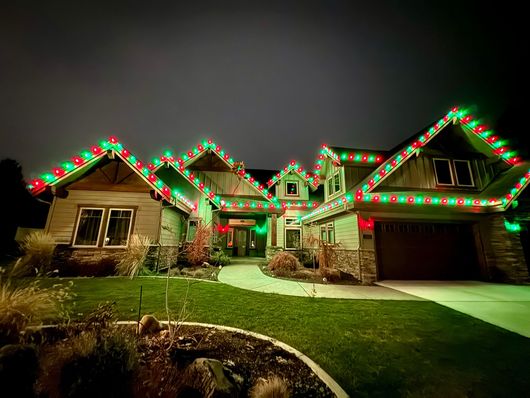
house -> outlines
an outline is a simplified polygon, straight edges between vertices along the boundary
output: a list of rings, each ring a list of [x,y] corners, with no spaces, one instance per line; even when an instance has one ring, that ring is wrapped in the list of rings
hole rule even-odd
[[[521,194],[530,181],[530,162],[523,161],[496,135],[463,109],[453,108],[437,122],[387,152],[323,145],[311,171],[295,160],[275,171],[246,169],[244,163],[236,160],[213,140],[207,140],[180,154],[168,150],[145,164],[113,137],[90,148],[29,183],[28,188],[35,196],[51,198],[46,228],[60,244],[62,254],[88,261],[117,253],[126,246],[132,233],[150,236],[158,257],[176,251],[180,242],[192,240],[198,225],[207,225],[213,232],[211,244],[232,256],[270,257],[279,250],[291,250],[300,257],[308,249],[307,236],[318,236],[322,241],[336,245],[336,267],[367,283],[383,279],[474,279],[519,282],[528,281],[529,275],[525,252],[528,248],[526,201]]]

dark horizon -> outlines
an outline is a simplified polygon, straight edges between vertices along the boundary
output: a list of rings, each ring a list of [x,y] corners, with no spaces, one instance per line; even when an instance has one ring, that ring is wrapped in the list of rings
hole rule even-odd
[[[113,133],[146,162],[169,147],[179,153],[211,136],[249,168],[278,169],[294,158],[310,169],[321,144],[379,150],[388,150],[458,105],[472,106],[475,114],[494,126],[500,123],[511,130],[523,124],[518,95],[527,85],[522,62],[527,56],[522,10],[509,5],[490,2],[424,4],[417,2],[386,2],[384,7],[371,4],[352,4],[346,1],[308,2],[227,3],[221,8],[211,3],[160,3],[149,8],[143,4],[81,5],[57,2],[7,6],[0,18],[1,61],[0,158],[9,157],[21,162],[27,179],[44,171]],[[501,137],[517,137],[519,131],[499,131]]]

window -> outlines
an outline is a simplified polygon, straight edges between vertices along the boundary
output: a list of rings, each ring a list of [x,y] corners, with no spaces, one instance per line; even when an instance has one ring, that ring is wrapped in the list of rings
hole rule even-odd
[[[97,247],[102,245],[106,247],[126,247],[128,244],[128,240],[131,232],[134,213],[134,209],[104,208],[99,208],[81,207],[73,241],[73,246],[84,247]],[[100,240],[100,236],[104,230],[104,239]]]
[[[438,186],[439,185],[454,185],[453,178],[450,161],[447,159],[434,159],[434,167]]]
[[[200,220],[196,219],[189,219],[188,222],[187,236],[186,240],[188,241],[192,241],[194,239],[197,229],[199,225]]]
[[[301,224],[301,222],[299,218],[293,217],[286,217],[285,220],[285,226],[300,226]]]
[[[298,249],[300,248],[301,240],[301,231],[299,228],[295,229],[290,228],[292,229],[286,229],[285,232],[285,249]]]
[[[328,243],[333,244],[335,243],[334,224],[333,222],[329,222],[331,223],[322,224],[320,227],[321,236],[321,240]]]
[[[342,191],[341,180],[341,172],[340,168],[336,167],[334,167],[334,171],[332,175],[328,178],[327,183],[328,193],[328,197],[330,197],[340,193]]]
[[[228,233],[227,234],[227,242],[226,247],[229,248],[233,248],[234,230],[235,229],[229,229]]]
[[[250,230],[250,239],[249,248],[252,249],[256,249],[257,245],[256,240],[256,230],[252,230],[254,229]]]
[[[466,160],[453,160],[456,177],[457,183],[460,186],[474,186],[474,183],[472,175],[470,162]]]
[[[299,195],[298,190],[298,182],[294,181],[286,181],[286,195],[289,196],[297,196]]]
[[[104,246],[127,246],[131,225],[133,210],[129,209],[110,209],[105,235]]]
[[[98,244],[104,209],[100,208],[81,208],[75,235],[74,244],[76,246],[92,246],[96,247]]]
[[[449,185],[454,186],[454,185],[466,187],[473,187],[474,183],[470,161],[466,160],[433,159],[437,185]]]

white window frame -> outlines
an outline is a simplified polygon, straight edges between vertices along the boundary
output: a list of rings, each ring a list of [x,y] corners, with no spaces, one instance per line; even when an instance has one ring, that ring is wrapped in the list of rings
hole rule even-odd
[[[285,250],[301,250],[302,248],[302,228],[300,227],[288,227],[284,228],[284,246]],[[297,247],[287,247],[287,238],[286,238],[288,229],[289,230],[294,230],[299,231],[300,240],[299,242],[299,246]]]
[[[134,209],[126,208],[108,208],[107,212],[106,225],[104,237],[103,242],[103,247],[110,248],[126,248],[128,245],[130,237],[133,222],[134,218]],[[111,213],[113,210],[124,211],[130,211],[131,213],[130,221],[127,236],[127,241],[126,245],[107,245],[106,242],[107,234],[110,221],[110,217]]]
[[[433,158],[433,168],[435,173],[436,183],[437,185],[444,186],[455,186],[455,178],[453,170],[452,163],[450,159],[442,158]],[[437,169],[436,167],[436,163],[437,159],[439,161],[444,161],[448,163],[451,177],[452,183],[449,184],[445,183],[440,183],[438,177]]]
[[[322,232],[326,233],[325,234],[326,239],[322,241],[327,243],[335,244],[336,239],[335,232],[334,222],[332,221],[333,222],[329,222],[322,224],[320,224],[320,239],[322,240]],[[333,242],[329,242],[329,233],[332,229],[333,233]]]
[[[83,207],[79,207],[78,216],[74,236],[73,235],[72,247],[79,248],[91,248],[98,247],[100,240],[102,227],[105,216],[106,208],[102,207],[81,206]],[[75,243],[77,239],[78,230],[82,214],[83,209],[90,210],[102,210],[101,219],[100,224],[98,229],[98,233],[95,245],[76,245]]]
[[[344,189],[344,183],[342,173],[342,167],[333,166],[333,171],[326,181],[327,190],[328,196],[328,200],[329,200],[343,193]],[[338,174],[339,190],[335,190],[335,178]]]
[[[189,239],[190,223],[191,222],[197,222],[197,229],[201,224],[202,219],[200,218],[188,218],[187,223],[186,238],[186,242],[190,242],[194,240],[193,239]]]
[[[289,228],[290,227],[297,227],[301,226],[301,222],[299,218],[295,217],[285,217],[284,219],[284,223],[285,227]],[[292,220],[291,223],[288,224],[288,220]]]
[[[299,197],[300,195],[300,190],[299,181],[287,180],[285,182],[285,196],[295,197]],[[290,194],[288,190],[288,184],[295,184],[296,186],[296,194]]]
[[[456,182],[458,186],[467,187],[475,187],[475,184],[472,170],[471,166],[471,162],[469,160],[455,159],[454,158],[453,163],[456,178]],[[468,168],[470,177],[471,177],[471,185],[463,184],[460,183],[458,179],[458,175],[456,167],[456,162],[463,162],[467,163]]]

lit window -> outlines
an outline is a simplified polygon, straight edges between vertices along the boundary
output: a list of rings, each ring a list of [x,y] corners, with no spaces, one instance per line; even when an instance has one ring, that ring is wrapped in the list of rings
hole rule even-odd
[[[285,232],[285,249],[298,249],[300,248],[301,238],[301,230],[299,229],[286,229]]]
[[[127,246],[131,227],[131,223],[133,210],[129,209],[110,209],[105,236],[104,246]]]
[[[331,222],[326,224],[322,224],[320,227],[321,237],[321,241],[333,244],[335,243],[334,224],[335,223]]]
[[[294,181],[286,181],[286,195],[291,196],[298,196],[298,182]]]
[[[434,167],[436,176],[437,184],[440,185],[454,185],[453,176],[451,168],[451,162],[447,159],[434,159]]]
[[[250,241],[249,248],[252,249],[256,249],[257,244],[256,243],[256,230],[250,230]]]
[[[233,247],[234,229],[229,229],[228,233],[227,234],[227,243],[226,247],[229,248],[233,248]]]
[[[340,168],[334,167],[334,171],[332,175],[328,178],[327,183],[328,193],[328,197],[333,196],[340,193],[342,191],[341,180]]]
[[[474,183],[472,175],[470,162],[466,160],[453,160],[456,177],[457,183],[460,186],[474,186]]]
[[[99,238],[100,230],[104,209],[96,208],[81,208],[74,241],[74,246],[97,246]]]
[[[286,217],[285,220],[285,225],[288,226],[300,226],[301,224],[301,222],[299,218],[293,217]]]

